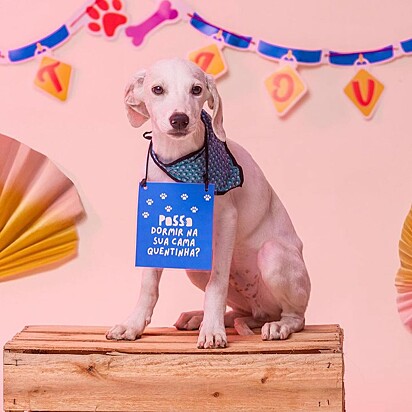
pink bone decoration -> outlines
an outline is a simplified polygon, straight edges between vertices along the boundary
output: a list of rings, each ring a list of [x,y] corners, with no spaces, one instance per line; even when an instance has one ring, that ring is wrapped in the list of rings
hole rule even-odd
[[[133,45],[140,46],[143,42],[147,34],[164,22],[168,20],[173,20],[177,18],[179,14],[177,9],[171,9],[172,5],[170,1],[165,0],[160,3],[157,11],[140,24],[134,26],[130,26],[126,28],[126,35],[133,38]]]

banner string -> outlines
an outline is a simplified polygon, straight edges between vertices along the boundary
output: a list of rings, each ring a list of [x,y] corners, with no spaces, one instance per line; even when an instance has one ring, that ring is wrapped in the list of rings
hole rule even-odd
[[[174,7],[189,20],[189,24],[195,29],[205,35],[221,42],[227,46],[239,50],[246,50],[255,52],[262,57],[276,61],[282,60],[289,54],[300,65],[316,65],[327,64],[333,66],[351,66],[359,64],[361,58],[363,64],[373,65],[386,63],[392,60],[412,53],[412,38],[377,49],[349,52],[343,52],[333,51],[325,48],[314,50],[301,49],[273,44],[253,37],[237,34],[207,21],[195,12],[190,13],[182,12],[182,1],[172,0],[160,3],[168,3]],[[95,5],[102,2],[102,0],[89,0],[83,6],[70,20],[62,25],[55,31],[34,42],[16,49],[8,50],[0,50],[0,64],[11,64],[29,61],[45,50],[52,50],[67,42],[71,36],[87,23],[90,18],[89,13],[91,8]]]

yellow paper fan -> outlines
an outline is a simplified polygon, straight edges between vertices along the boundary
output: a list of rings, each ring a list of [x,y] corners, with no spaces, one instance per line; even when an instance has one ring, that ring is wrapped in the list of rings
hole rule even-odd
[[[25,145],[11,138],[0,134],[0,280],[8,276],[21,274],[30,271],[44,269],[53,264],[61,263],[76,255],[78,243],[76,223],[85,216],[85,212],[74,184],[45,156],[37,152]]]
[[[399,253],[401,266],[396,275],[395,284],[398,292],[397,303],[400,316],[405,325],[412,331],[412,207],[404,223],[401,236],[401,239],[399,243]]]

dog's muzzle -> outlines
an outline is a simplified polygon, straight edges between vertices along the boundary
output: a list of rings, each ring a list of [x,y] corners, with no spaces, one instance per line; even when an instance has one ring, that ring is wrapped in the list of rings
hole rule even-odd
[[[186,114],[182,113],[174,113],[174,114],[170,116],[169,120],[171,125],[173,129],[179,132],[184,132],[187,127],[189,123],[189,118]]]

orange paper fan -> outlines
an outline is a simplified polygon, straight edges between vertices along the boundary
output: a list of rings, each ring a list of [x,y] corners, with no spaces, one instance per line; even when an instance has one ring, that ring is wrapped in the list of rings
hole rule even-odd
[[[35,270],[45,269],[51,265],[61,263],[76,255],[78,243],[76,224],[85,214],[80,198],[74,185],[48,158],[16,140],[0,134],[0,280],[8,276],[21,274]]]
[[[399,313],[403,322],[412,333],[412,207],[406,219],[402,230],[401,239],[399,243],[399,253],[401,265],[396,277],[395,284],[398,292],[397,303]]]

